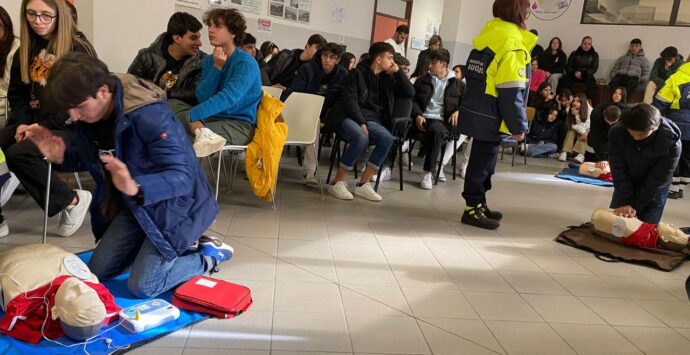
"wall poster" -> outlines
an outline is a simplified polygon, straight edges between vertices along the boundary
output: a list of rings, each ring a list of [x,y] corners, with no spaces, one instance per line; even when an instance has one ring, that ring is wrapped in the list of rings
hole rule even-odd
[[[309,23],[310,21],[311,6],[312,2],[311,0],[270,0],[268,12],[270,16],[282,18],[286,20],[304,23]]]
[[[263,4],[263,0],[222,0],[224,5],[241,9],[242,13],[249,13],[257,15],[261,15],[261,11]]]

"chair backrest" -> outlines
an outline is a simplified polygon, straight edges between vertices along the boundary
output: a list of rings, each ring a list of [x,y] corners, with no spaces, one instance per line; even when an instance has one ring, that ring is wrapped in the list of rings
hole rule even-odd
[[[286,144],[312,144],[317,141],[319,136],[320,114],[324,100],[323,96],[297,92],[293,92],[286,101],[282,113],[285,121],[288,126],[288,134]]]
[[[413,103],[412,98],[396,98],[394,105],[392,119],[392,125],[391,130],[393,135],[397,137],[402,139],[406,138],[409,129],[411,125],[412,120],[410,119]]]
[[[530,123],[534,120],[536,113],[536,109],[533,107],[527,107],[526,110],[526,115],[529,123],[530,121]]]
[[[271,86],[262,86],[263,89],[267,91],[270,95],[276,98],[280,99],[281,96],[283,92],[283,90],[279,88]]]

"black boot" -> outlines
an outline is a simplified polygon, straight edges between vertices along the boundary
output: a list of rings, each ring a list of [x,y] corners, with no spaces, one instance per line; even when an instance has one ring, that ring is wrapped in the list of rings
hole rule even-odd
[[[670,191],[668,197],[670,199],[682,199],[683,197],[683,190],[679,190],[681,191]]]
[[[485,215],[489,218],[498,221],[500,221],[503,217],[502,213],[498,211],[494,211],[490,210],[487,204],[485,203],[484,203],[480,205],[480,208]]]
[[[463,214],[461,219],[461,223],[470,225],[489,230],[497,229],[500,225],[498,221],[487,217],[482,210],[480,205],[469,210],[465,210]]]

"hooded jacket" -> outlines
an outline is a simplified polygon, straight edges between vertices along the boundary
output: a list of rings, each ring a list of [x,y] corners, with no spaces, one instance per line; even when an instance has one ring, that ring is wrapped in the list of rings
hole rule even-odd
[[[641,83],[649,80],[651,68],[650,64],[646,57],[643,48],[635,55],[628,50],[627,54],[619,58],[614,65],[610,73],[610,78],[613,78],[617,75],[627,75],[627,76],[640,78]]]
[[[328,114],[326,122],[326,128],[332,131],[337,130],[345,119],[349,118],[361,125],[367,123],[361,109],[367,100],[373,86],[379,83],[379,97],[382,108],[381,124],[390,129],[393,111],[396,98],[412,98],[414,94],[414,89],[410,81],[402,70],[390,75],[384,72],[379,73],[378,81],[371,67],[371,61],[365,60],[354,69],[349,72],[343,83],[341,92],[337,101],[333,108]]]
[[[630,205],[637,211],[643,211],[653,201],[658,198],[663,190],[668,188],[671,183],[674,170],[679,160],[681,149],[680,132],[677,126],[669,120],[662,117],[659,129],[648,138],[642,141],[635,141],[619,122],[610,129],[608,147],[611,170],[614,186],[614,190],[610,207],[615,208]]]
[[[531,126],[527,135],[527,144],[537,144],[540,142],[558,144],[558,138],[560,123],[556,120],[552,122],[548,121],[549,111],[542,111],[541,117],[533,121]]]
[[[537,41],[537,36],[514,24],[495,18],[487,23],[481,32],[473,41],[475,48],[470,54],[467,64],[466,76],[467,94],[460,107],[459,127],[462,134],[484,141],[500,142],[501,134],[517,134],[526,132],[528,127],[526,107],[529,90],[530,72],[530,51]]]
[[[588,145],[592,147],[596,156],[599,161],[608,161],[608,136],[611,126],[605,121],[604,112],[609,106],[614,105],[618,106],[622,112],[627,109],[626,105],[621,103],[618,104],[610,103],[601,104],[594,108],[590,117],[590,130],[588,136]]]
[[[149,47],[141,49],[130,66],[127,72],[131,74],[157,84],[164,72],[167,63],[162,51],[167,51],[166,40],[167,33],[163,33],[157,37]],[[185,102],[192,106],[198,104],[195,94],[195,89],[199,82],[201,75],[201,59],[207,55],[199,50],[198,54],[188,57],[179,71],[176,83],[167,93],[168,99],[177,99]]]
[[[539,56],[539,68],[543,70],[552,74],[557,73],[563,74],[565,72],[567,61],[567,57],[565,53],[560,49],[559,49],[555,55],[552,54],[550,48],[549,48]]]
[[[599,56],[593,46],[589,51],[584,51],[581,46],[574,51],[570,54],[568,59],[566,71],[570,74],[573,74],[577,71],[586,72],[589,76],[593,76],[597,72],[599,64]]]
[[[268,86],[278,84],[276,80],[294,60],[299,60],[299,57],[304,50],[298,48],[293,50],[285,49],[274,55],[266,65],[261,66],[261,77],[262,85]]]
[[[664,115],[674,122],[679,127],[683,141],[690,141],[690,62],[680,66],[676,73],[670,76],[661,90],[657,94],[653,103],[661,112]]]
[[[455,111],[458,111],[461,102],[465,95],[466,91],[465,83],[455,78],[452,71],[448,68],[448,73],[451,77],[448,81],[444,91],[443,100],[443,111],[441,114],[445,122]],[[427,73],[415,81],[414,86],[415,92],[413,100],[413,104],[411,114],[413,121],[418,115],[422,117],[433,96],[434,92],[434,86],[431,74]]]
[[[96,240],[100,240],[116,213],[108,213],[107,207],[113,205],[111,200],[121,196],[126,206],[130,210],[149,239],[165,260],[169,261],[183,254],[209,227],[218,213],[218,208],[204,172],[198,162],[184,129],[165,104],[165,92],[154,84],[127,74],[117,74],[118,82],[113,91],[115,109],[112,117],[115,121],[114,132],[115,156],[127,165],[131,175],[140,187],[143,197],[141,201],[113,190],[106,178],[96,150],[83,131],[85,127],[82,122],[77,125],[78,136],[66,150],[63,166],[69,171],[88,170],[96,183],[93,202],[90,209],[92,229]]]
[[[340,93],[344,79],[348,75],[348,71],[343,66],[336,64],[330,73],[332,77],[328,85],[326,94],[320,92],[321,81],[326,74],[323,68],[320,52],[318,52],[311,61],[301,66],[293,80],[292,85],[286,91],[281,98],[282,102],[286,100],[292,92],[300,92],[320,95],[324,96],[324,103],[321,110],[320,117],[323,120],[328,112],[334,105]]]
[[[654,82],[658,88],[663,87],[667,79],[678,70],[683,63],[683,57],[680,55],[678,55],[674,63],[667,70],[665,67],[665,58],[657,58],[654,63],[651,70],[650,76],[650,80]]]

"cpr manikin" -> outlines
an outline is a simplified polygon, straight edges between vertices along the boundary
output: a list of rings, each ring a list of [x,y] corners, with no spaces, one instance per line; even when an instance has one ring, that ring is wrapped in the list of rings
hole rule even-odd
[[[0,321],[0,329],[2,333],[28,342],[38,342],[44,335],[61,336],[60,329],[72,339],[81,341],[97,334],[102,325],[115,318],[119,310],[112,296],[77,256],[56,246],[45,244],[34,244],[14,248],[0,253],[0,283],[3,309],[7,312]],[[43,329],[39,334],[35,334],[37,320]],[[45,316],[43,304],[48,303],[48,321]],[[37,312],[42,312],[42,317],[37,317]]]
[[[578,171],[580,175],[588,176],[597,179],[611,181],[611,173],[609,164],[606,162],[602,162],[598,164],[590,162],[586,162],[581,164]]]
[[[593,213],[591,220],[594,227],[595,233],[621,242],[630,245],[636,246],[669,250],[680,252],[690,255],[690,248],[688,248],[688,235],[672,225],[662,222],[657,225],[644,223],[636,218],[626,218],[615,215],[612,209],[598,208]]]

